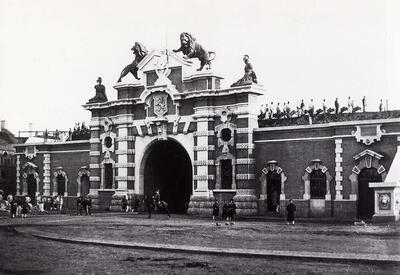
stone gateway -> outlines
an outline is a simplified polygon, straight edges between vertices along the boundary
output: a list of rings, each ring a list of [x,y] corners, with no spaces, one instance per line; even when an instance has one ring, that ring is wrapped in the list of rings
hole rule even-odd
[[[17,181],[17,194],[37,196],[63,195],[65,199],[65,207],[72,208],[76,206],[76,198],[86,194],[92,198],[93,209],[119,211],[122,198],[126,197],[130,206],[133,199],[142,201],[144,197],[151,197],[156,190],[160,190],[161,199],[167,202],[172,213],[182,213],[211,215],[213,202],[235,200],[237,215],[257,215],[284,216],[289,199],[293,199],[296,206],[296,217],[334,218],[338,219],[371,218],[374,213],[374,194],[367,184],[371,182],[383,182],[398,152],[400,125],[400,115],[378,119],[374,117],[351,119],[333,123],[270,125],[258,120],[259,99],[266,91],[253,78],[228,88],[221,88],[222,77],[211,70],[197,71],[194,63],[169,50],[152,50],[135,64],[135,79],[130,82],[119,82],[114,86],[118,100],[92,100],[82,106],[91,113],[90,140],[85,140],[51,143],[45,142],[16,145]],[[380,208],[388,207],[387,196],[380,195]],[[398,209],[398,202],[390,209]]]

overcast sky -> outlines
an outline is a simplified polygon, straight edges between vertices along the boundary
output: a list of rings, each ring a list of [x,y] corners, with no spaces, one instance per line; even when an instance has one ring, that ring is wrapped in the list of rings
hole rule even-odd
[[[212,69],[225,77],[224,84],[228,86],[243,75],[243,54],[249,54],[260,83],[267,89],[262,102],[271,101],[277,102],[315,99],[317,107],[324,97],[331,105],[337,95],[343,105],[350,94],[359,106],[362,96],[367,96],[368,110],[377,110],[380,99],[389,99],[389,109],[400,109],[400,1],[339,0],[331,1],[303,0],[281,1],[225,1],[209,0],[191,1],[187,0],[167,1],[110,1],[0,0],[0,118],[7,120],[9,129],[15,133],[19,130],[28,130],[28,125],[31,121],[35,130],[67,130],[77,122],[89,122],[91,114],[80,106],[95,94],[94,87],[98,75],[103,78],[109,100],[116,99],[116,92],[113,88],[123,67],[132,62],[133,56],[130,50],[135,41],[141,42],[149,49],[179,48],[179,34],[184,31],[192,33],[204,47],[217,53]]]

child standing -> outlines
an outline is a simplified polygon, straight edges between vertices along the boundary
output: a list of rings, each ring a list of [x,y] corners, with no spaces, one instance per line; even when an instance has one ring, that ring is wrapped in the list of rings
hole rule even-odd
[[[29,205],[30,199],[27,195],[25,198],[25,200],[22,205],[22,211],[21,209],[22,218],[26,218],[29,211],[29,207],[30,209]]]
[[[231,199],[228,205],[228,209],[230,224],[233,225],[234,223],[234,218],[236,214],[236,205],[233,199]]]

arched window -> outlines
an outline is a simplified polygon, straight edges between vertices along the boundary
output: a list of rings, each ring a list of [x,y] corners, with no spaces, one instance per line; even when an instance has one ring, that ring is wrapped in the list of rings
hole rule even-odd
[[[323,170],[319,169],[315,169],[317,170],[313,170],[310,174],[310,195],[311,199],[325,199],[326,191],[326,174],[321,171]]]

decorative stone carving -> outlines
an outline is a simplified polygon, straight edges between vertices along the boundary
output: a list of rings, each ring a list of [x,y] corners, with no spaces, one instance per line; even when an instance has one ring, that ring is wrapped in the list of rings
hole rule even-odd
[[[135,57],[134,61],[123,69],[120,76],[117,82],[121,82],[122,78],[126,76],[130,72],[137,80],[141,80],[140,79],[137,74],[138,70],[138,66],[141,61],[147,56],[148,52],[145,46],[138,42],[135,42],[134,46],[130,49],[132,50]]]
[[[206,69],[211,69],[211,62],[215,57],[215,52],[208,51],[204,49],[201,45],[197,43],[196,39],[190,33],[184,32],[180,34],[180,40],[181,46],[179,49],[175,50],[172,51],[176,52],[180,52],[180,51],[184,54],[184,58],[187,59],[195,58],[199,59],[200,63],[200,68],[197,69],[197,71],[202,71],[203,67],[207,65]],[[211,55],[213,55],[212,59]]]
[[[381,139],[382,133],[383,135],[386,131],[383,129],[381,129],[381,125],[379,124],[377,125],[368,125],[356,126],[356,131],[352,131],[352,135],[356,138],[357,142],[362,142],[367,145],[371,145],[372,144],[376,141],[380,141]]]
[[[37,146],[27,146],[25,149],[24,153],[25,157],[29,159],[30,160],[31,160],[37,156],[38,150],[36,147]]]
[[[249,56],[247,55],[245,55],[243,59],[245,65],[244,69],[245,73],[243,77],[233,84],[230,86],[233,87],[245,85],[250,85],[254,83],[257,83],[257,78],[252,65],[249,61]]]
[[[95,85],[95,90],[96,92],[94,97],[90,99],[89,99],[88,103],[97,103],[104,102],[108,101],[106,94],[105,87],[102,83],[102,78],[100,77],[98,77],[97,81],[97,85]]]
[[[104,131],[106,132],[110,132],[112,130],[113,126],[113,122],[110,118],[106,117],[105,117],[101,124],[102,124],[103,128],[104,126]]]
[[[162,118],[167,112],[168,111],[167,104],[168,95],[166,94],[158,93],[160,94],[156,94],[153,96],[154,108],[154,112],[158,118]]]

